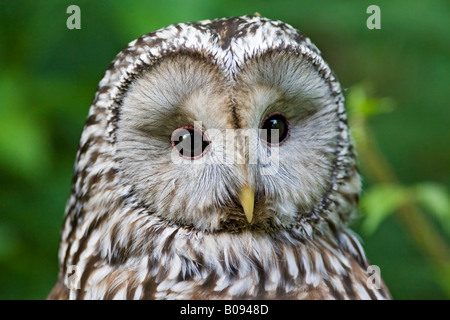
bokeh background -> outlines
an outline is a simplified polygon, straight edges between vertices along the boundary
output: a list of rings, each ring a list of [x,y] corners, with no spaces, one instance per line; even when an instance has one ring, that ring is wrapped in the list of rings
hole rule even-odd
[[[364,179],[361,214],[351,226],[361,235],[367,255],[372,262],[380,267],[382,276],[396,299],[450,299],[449,245],[450,217],[448,191],[450,187],[449,81],[450,77],[450,2],[446,0],[350,1],[301,1],[297,0],[259,1],[226,0],[216,1],[197,0],[193,1],[42,1],[0,1],[0,299],[45,299],[57,279],[57,251],[65,204],[69,194],[73,164],[81,131],[98,83],[112,59],[127,43],[144,34],[173,23],[256,13],[287,22],[303,32],[313,40],[338,76],[345,90],[355,137],[361,157],[361,169]],[[367,7],[376,3],[381,9],[381,30],[370,30],[366,27]],[[74,3],[81,8],[81,30],[68,30],[66,8]]]

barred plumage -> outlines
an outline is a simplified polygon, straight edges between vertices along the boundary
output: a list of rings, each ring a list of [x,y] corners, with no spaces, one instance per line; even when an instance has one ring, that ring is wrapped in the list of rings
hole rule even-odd
[[[174,25],[148,34],[130,43],[114,60],[101,81],[83,131],[77,156],[70,199],[67,204],[59,254],[60,270],[58,282],[49,299],[223,299],[236,298],[259,299],[382,299],[391,297],[383,284],[381,289],[368,288],[368,264],[358,240],[347,228],[347,224],[355,214],[360,190],[360,181],[346,119],[344,101],[338,81],[318,50],[309,39],[289,25],[255,15]],[[197,159],[175,164],[169,156],[174,149],[170,143],[172,130],[202,121],[204,127],[219,131],[258,128],[263,118],[274,112],[286,117],[290,136],[276,151],[280,153],[279,164],[274,174],[261,174],[264,157],[276,149],[260,145],[243,146],[247,140],[238,134],[237,157],[246,163],[213,163],[222,155],[219,150],[222,142],[210,132],[211,150],[201,159],[212,162],[201,164]],[[243,208],[239,191],[248,187],[253,189],[255,198],[251,216]],[[258,161],[250,163],[249,156],[254,146]]]

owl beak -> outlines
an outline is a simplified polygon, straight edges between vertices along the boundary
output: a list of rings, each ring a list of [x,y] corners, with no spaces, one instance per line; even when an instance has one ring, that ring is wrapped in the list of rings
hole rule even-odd
[[[254,200],[255,194],[253,188],[252,188],[247,185],[245,185],[242,189],[239,195],[239,198],[248,222],[249,223],[251,223],[253,218],[254,204]]]

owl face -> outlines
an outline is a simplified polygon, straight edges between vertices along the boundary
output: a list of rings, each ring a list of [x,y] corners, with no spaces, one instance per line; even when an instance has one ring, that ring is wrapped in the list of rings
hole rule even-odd
[[[133,195],[146,210],[168,222],[208,232],[222,231],[263,230],[268,231],[291,227],[299,223],[308,224],[318,219],[317,213],[328,198],[337,174],[339,148],[343,141],[343,128],[340,117],[342,111],[341,98],[331,73],[317,54],[317,49],[307,41],[298,42],[300,36],[295,30],[286,29],[284,34],[272,34],[273,21],[261,22],[260,28],[253,33],[243,33],[229,25],[218,26],[204,25],[201,29],[187,26],[181,31],[165,29],[154,35],[164,39],[160,46],[163,51],[135,70],[118,95],[113,134],[116,144],[115,156],[121,175],[121,184],[130,186]],[[222,35],[221,41],[213,39],[216,32]],[[184,39],[184,43],[172,48],[173,43]],[[183,38],[182,31],[191,33],[188,38]],[[262,37],[267,41],[255,41]],[[198,42],[190,43],[194,37]]]

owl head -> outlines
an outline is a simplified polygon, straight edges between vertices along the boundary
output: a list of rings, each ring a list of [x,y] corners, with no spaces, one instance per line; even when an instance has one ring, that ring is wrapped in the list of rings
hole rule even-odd
[[[83,132],[75,168],[75,179],[67,211],[81,216],[86,212],[95,212],[94,221],[112,220],[119,227],[111,233],[135,232],[137,221],[144,216],[163,225],[175,225],[203,232],[273,232],[295,228],[308,235],[345,224],[354,211],[360,187],[353,148],[349,136],[342,93],[338,81],[314,44],[301,33],[285,23],[266,19],[257,15],[173,25],[145,35],[129,44],[114,60],[100,83]]]

